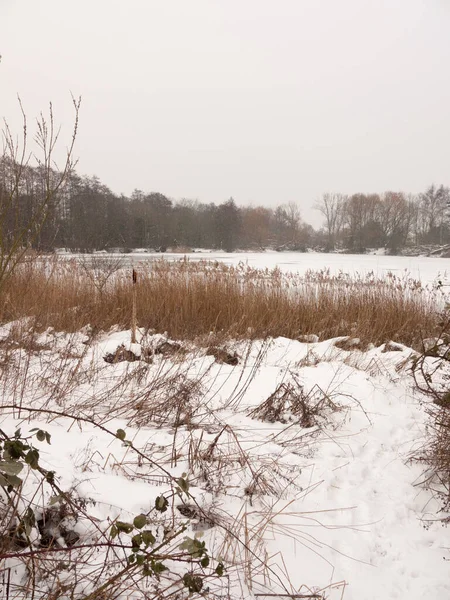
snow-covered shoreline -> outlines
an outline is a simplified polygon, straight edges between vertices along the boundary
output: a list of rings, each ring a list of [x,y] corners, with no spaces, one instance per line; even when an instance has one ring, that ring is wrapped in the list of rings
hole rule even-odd
[[[42,466],[57,473],[59,487],[74,491],[88,502],[88,511],[99,527],[107,527],[114,518],[128,519],[150,510],[156,497],[168,486],[156,468],[139,462],[131,449],[88,422],[76,422],[69,416],[54,417],[48,422],[23,408],[43,408],[86,417],[113,431],[123,429],[134,447],[149,454],[176,478],[186,472],[195,501],[212,517],[209,526],[194,519],[189,527],[200,528],[213,556],[220,554],[227,567],[227,584],[233,598],[253,598],[255,593],[307,593],[319,591],[332,600],[420,599],[430,593],[444,599],[450,593],[448,563],[445,559],[449,533],[435,520],[439,505],[431,492],[420,485],[423,467],[408,460],[424,440],[426,419],[422,396],[414,389],[409,360],[414,351],[400,345],[348,351],[338,347],[335,340],[307,344],[283,338],[227,344],[228,349],[239,357],[238,365],[228,364],[191,343],[159,351],[165,336],[147,335],[139,339],[142,361],[106,363],[103,356],[130,342],[130,331],[112,331],[91,339],[86,332],[69,335],[50,331],[36,336],[36,349],[30,352],[19,346],[9,350],[9,362],[1,377],[0,428],[12,434],[20,424],[22,432],[39,426],[51,433],[52,446],[42,447]],[[283,389],[285,406],[278,418],[264,418],[258,408]],[[86,543],[95,539],[91,524],[81,518],[74,529]],[[24,569],[14,570],[17,560],[10,559],[2,566],[12,569],[14,583],[23,583]],[[221,522],[254,552],[255,558],[248,557],[244,545],[229,540]],[[196,384],[178,407],[185,412],[180,416],[173,403],[193,380]],[[47,598],[49,580],[39,581],[37,598]],[[297,400],[309,409],[307,414],[294,408]],[[25,483],[31,494],[32,474]],[[11,332],[2,327],[4,342]],[[22,411],[3,407],[22,405]],[[60,575],[70,580],[69,571]]]

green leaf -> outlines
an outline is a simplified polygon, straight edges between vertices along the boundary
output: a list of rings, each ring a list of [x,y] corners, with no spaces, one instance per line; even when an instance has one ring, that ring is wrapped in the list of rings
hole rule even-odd
[[[189,484],[188,480],[182,477],[177,479],[177,483],[180,488],[183,492],[188,493],[189,489]]]
[[[191,538],[187,537],[186,536],[184,540],[179,546],[180,550],[185,550],[189,552],[190,554],[193,549],[195,552],[194,544],[194,540]]]
[[[141,534],[143,543],[147,548],[149,545],[153,545],[156,541],[156,538],[150,530],[143,530]]]
[[[7,474],[8,475],[17,475],[22,471],[23,467],[23,463],[14,461],[0,461],[0,471]]]
[[[38,441],[43,442],[45,440],[46,436],[44,431],[42,430],[38,430],[36,434],[36,439],[37,437]]]
[[[49,505],[52,506],[63,500],[64,498],[63,496],[58,494],[59,495],[56,495],[52,496],[49,502]]]
[[[153,562],[152,560],[151,567],[151,568],[154,574],[157,575],[158,575],[160,574],[169,569],[161,562]]]
[[[115,523],[118,533],[126,533],[128,534],[132,532],[134,528],[132,524],[124,522],[118,521]]]
[[[201,558],[206,552],[205,542],[201,542],[197,539],[194,539],[189,537],[185,537],[184,541],[180,544],[179,548],[186,551],[194,558]]]
[[[205,556],[200,562],[201,566],[204,568],[208,567],[210,560],[208,556]]]
[[[45,432],[45,438],[47,442],[48,445],[51,445],[51,435],[47,432]]]
[[[24,519],[25,520],[31,524],[33,526],[34,526],[36,522],[35,519],[35,515],[33,510],[29,507],[28,507],[25,514]]]
[[[36,526],[36,524],[35,515],[33,511],[29,506],[23,518],[23,522],[25,527],[25,531],[28,537],[30,535],[32,528]]]
[[[137,534],[133,536],[131,541],[132,543],[133,551],[138,551],[142,542],[142,536],[141,534]]]
[[[33,448],[28,451],[28,452],[25,457],[25,461],[32,469],[36,469],[39,465],[39,451]]]
[[[22,484],[22,480],[18,477],[14,475],[4,475],[0,473],[0,486],[9,487],[13,488],[18,487]]]
[[[121,440],[124,441],[126,437],[126,432],[122,429],[119,428],[116,433],[116,437]]]
[[[111,539],[115,539],[116,538],[118,534],[118,530],[116,526],[114,525],[113,524],[110,531],[110,535]]]
[[[4,446],[4,451],[8,456],[14,460],[18,460],[24,456],[24,451],[29,449],[29,446],[25,445],[19,440],[6,440]]]
[[[145,556],[141,554],[137,554],[136,557],[136,561],[137,565],[142,566],[144,563],[146,559],[146,557]]]
[[[222,562],[220,562],[217,566],[215,570],[215,573],[220,577],[222,577],[225,571],[224,566]]]
[[[134,527],[138,529],[141,529],[146,525],[147,521],[146,515],[142,514],[140,514],[134,518],[133,523]]]
[[[155,509],[160,512],[166,512],[169,504],[167,499],[166,499],[162,494],[155,499]]]
[[[183,577],[183,583],[188,589],[190,593],[197,593],[201,592],[203,586],[203,582],[202,578],[198,576],[191,573],[186,573]]]

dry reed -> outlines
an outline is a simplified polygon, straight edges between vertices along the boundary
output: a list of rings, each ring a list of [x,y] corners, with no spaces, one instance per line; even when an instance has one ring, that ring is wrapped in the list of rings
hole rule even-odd
[[[159,261],[139,264],[136,291],[136,312],[138,325],[167,333],[173,338],[191,339],[215,333],[220,336],[260,338],[270,336],[296,337],[316,333],[321,339],[347,335],[378,344],[392,339],[414,347],[423,337],[435,335],[439,318],[436,297],[416,281],[389,276],[386,280],[370,276],[351,278],[345,275],[332,276],[328,272],[308,273],[304,276],[282,274],[278,269],[261,271],[244,266],[230,267],[217,263],[180,261],[174,263]],[[34,259],[23,264],[9,281],[0,298],[0,321],[5,322],[32,315],[40,328],[52,327],[61,331],[73,332],[89,324],[95,330],[104,330],[114,325],[129,328],[132,313],[133,295],[130,275],[131,269],[118,268],[112,277],[106,265],[107,280],[100,290],[77,260],[51,259]]]

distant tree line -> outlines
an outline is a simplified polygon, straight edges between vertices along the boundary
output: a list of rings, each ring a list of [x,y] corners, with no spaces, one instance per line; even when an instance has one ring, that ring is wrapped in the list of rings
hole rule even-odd
[[[314,228],[302,222],[298,206],[291,203],[272,209],[261,207],[238,207],[232,198],[218,205],[185,199],[175,202],[159,192],[145,193],[137,189],[129,197],[116,195],[96,177],[83,177],[72,173],[49,206],[46,221],[31,245],[40,250],[50,250],[57,247],[86,252],[98,250],[145,248],[159,250],[177,247],[192,248],[211,248],[232,251],[238,248],[259,250],[269,247],[284,249],[301,250],[310,245],[314,238]],[[20,221],[26,222],[28,216],[37,205],[43,189],[43,173],[37,168],[27,167],[21,178],[21,188],[14,210],[10,211],[2,225],[5,232],[13,232],[18,226]],[[6,161],[0,161],[0,201],[11,183]]]
[[[325,194],[315,207],[324,217],[325,246],[328,251],[338,247],[357,252],[363,251],[367,248],[378,248],[383,247],[394,253],[408,245],[434,244],[439,245],[450,243],[450,187],[432,185],[423,193],[416,195],[409,195],[399,192],[387,192],[383,194],[356,194],[349,196],[331,193]]]
[[[450,188],[432,186],[423,193],[415,196],[394,192],[345,196],[340,194],[324,194],[316,206],[324,218],[323,227],[318,232],[302,220],[299,208],[295,203],[281,204],[274,209],[261,206],[238,207],[232,198],[218,205],[186,199],[175,201],[158,192],[146,193],[136,189],[130,197],[115,194],[96,177],[82,177],[72,171],[47,207],[46,219],[37,235],[33,235],[30,245],[38,250],[49,251],[57,247],[80,251],[145,248],[164,251],[170,248],[212,248],[226,251],[272,249],[302,251],[310,247],[330,251],[338,248],[360,253],[367,248],[384,247],[395,253],[407,245],[428,244],[444,244],[450,242],[450,228],[447,216],[450,202]],[[26,166],[21,174],[18,193],[14,194],[14,204],[0,214],[1,239],[6,240],[27,223],[40,202],[52,173],[39,167]],[[16,184],[11,163],[4,155],[0,160],[0,209],[4,198],[11,198],[10,190]]]

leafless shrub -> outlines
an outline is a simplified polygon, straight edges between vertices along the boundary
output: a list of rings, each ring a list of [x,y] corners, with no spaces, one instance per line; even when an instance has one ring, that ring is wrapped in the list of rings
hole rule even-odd
[[[6,121],[1,134],[3,148],[0,158],[0,288],[4,293],[4,285],[11,277],[20,263],[29,257],[29,248],[41,232],[49,214],[60,202],[59,192],[63,190],[68,178],[76,164],[73,155],[78,129],[79,112],[81,100],[72,97],[74,112],[74,121],[71,139],[68,145],[64,162],[61,169],[55,169],[55,150],[58,144],[60,131],[55,124],[52,104],[49,105],[49,113],[47,119],[42,113],[36,122],[37,130],[34,139],[38,148],[36,154],[29,151],[27,118],[20,99],[19,104],[22,117],[22,135],[20,140],[14,135]],[[35,158],[37,169],[41,176],[41,189],[34,202],[33,208],[27,215],[21,208],[21,198],[26,188],[26,180],[31,158]]]
[[[442,325],[441,335],[432,343],[424,344],[423,352],[412,360],[412,370],[417,388],[433,402],[426,406],[429,418],[427,429],[427,437],[424,445],[419,452],[416,452],[413,458],[426,465],[425,483],[439,496],[446,511],[450,511],[450,348],[449,341],[450,321],[446,318]]]
[[[316,384],[307,394],[301,384],[294,380],[294,382],[283,383],[279,384],[275,391],[258,407],[249,412],[249,416],[253,418],[272,423],[276,422],[285,423],[292,421],[298,422],[302,427],[309,428],[317,426],[323,422],[330,410],[334,411],[338,408],[326,393]]]
[[[184,372],[180,371],[168,377],[163,377],[157,382],[153,382],[133,399],[133,407],[134,415],[130,419],[130,424],[141,426],[152,423],[161,427],[169,425],[173,427],[192,426],[193,417],[198,407],[198,403],[202,392],[201,380],[188,378]]]
[[[92,255],[84,256],[80,259],[79,264],[87,277],[90,280],[97,291],[99,303],[101,302],[109,282],[111,282],[115,275],[126,266],[122,257],[113,255],[99,256],[94,254]]]

